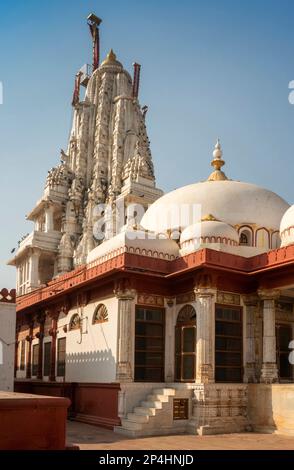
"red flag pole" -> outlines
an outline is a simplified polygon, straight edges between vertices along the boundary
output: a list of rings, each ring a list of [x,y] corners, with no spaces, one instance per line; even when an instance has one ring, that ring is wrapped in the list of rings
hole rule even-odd
[[[133,64],[134,68],[133,84],[133,88],[132,93],[134,99],[136,99],[138,98],[139,90],[140,77],[141,65],[137,63],[135,63]]]
[[[99,25],[101,24],[102,20],[95,15],[91,13],[88,17],[88,23],[90,30],[93,42],[93,63],[92,61],[93,68],[93,72],[99,67],[100,57],[100,42]]]

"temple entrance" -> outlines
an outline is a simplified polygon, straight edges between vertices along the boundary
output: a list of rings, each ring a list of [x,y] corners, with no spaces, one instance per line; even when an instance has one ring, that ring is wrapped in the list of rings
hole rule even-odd
[[[186,305],[179,312],[175,329],[175,380],[181,382],[191,382],[195,381],[196,375],[196,310],[190,305]]]
[[[280,379],[283,380],[288,380],[288,381],[293,379],[293,367],[289,361],[289,352],[290,354],[289,345],[290,341],[293,339],[292,326],[287,324],[276,324],[276,337],[277,359],[277,365]]]

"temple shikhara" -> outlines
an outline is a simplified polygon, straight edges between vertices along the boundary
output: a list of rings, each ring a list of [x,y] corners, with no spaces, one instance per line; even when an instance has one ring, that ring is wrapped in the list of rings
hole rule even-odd
[[[82,68],[75,77],[73,100],[73,124],[67,148],[61,151],[59,163],[47,173],[43,194],[27,217],[33,224],[33,231],[20,241],[18,249],[9,263],[17,268],[17,298],[15,391],[67,397],[71,400],[70,414],[73,419],[110,428],[130,436],[177,433],[206,434],[251,431],[281,431],[294,433],[294,367],[290,359],[294,333],[294,207],[273,192],[253,184],[230,180],[220,141],[207,154],[207,175],[200,175],[200,181],[165,194],[157,186],[146,125],[147,106],[140,106],[139,99],[140,65],[135,62],[131,76],[112,51],[100,62],[99,31],[101,20],[92,14],[88,19],[93,45],[93,64]]]

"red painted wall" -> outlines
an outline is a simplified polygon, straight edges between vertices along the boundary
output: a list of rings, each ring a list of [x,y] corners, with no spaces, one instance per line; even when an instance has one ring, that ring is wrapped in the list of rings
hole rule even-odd
[[[21,394],[19,395],[5,393],[5,395],[0,393],[0,450],[64,450],[66,443],[66,429],[67,409],[70,404],[69,400],[64,398],[56,398],[35,396]]]
[[[69,409],[69,416],[73,419],[79,421],[104,427],[110,429],[117,425],[120,425],[120,420],[118,416],[118,395],[120,388],[120,383],[107,384],[101,383],[65,383],[15,380],[15,391],[52,396],[63,396],[68,397],[71,401],[71,405]]]

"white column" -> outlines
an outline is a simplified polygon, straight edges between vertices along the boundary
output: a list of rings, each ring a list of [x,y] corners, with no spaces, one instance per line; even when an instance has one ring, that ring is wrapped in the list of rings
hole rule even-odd
[[[136,293],[134,290],[119,291],[115,292],[118,299],[118,330],[117,359],[116,380],[127,382],[133,381],[134,371],[133,373],[134,365],[134,349],[132,346],[134,343],[134,330],[133,326],[135,319],[135,303],[134,301]]]
[[[279,291],[275,290],[268,290],[260,289],[258,292],[260,297],[263,301],[263,361],[261,375],[261,382],[270,383],[278,382],[278,373],[276,359],[276,343],[275,320],[275,301],[279,296]]]
[[[169,298],[165,300],[166,315],[165,318],[165,382],[174,382],[175,357],[175,352],[174,348],[175,344],[175,332],[176,310],[176,298]]]
[[[28,289],[33,289],[38,287],[39,283],[39,266],[40,250],[33,248],[32,247],[30,257],[28,275]]]
[[[45,208],[45,232],[48,232],[54,230],[54,221],[53,217],[54,209],[52,205],[50,205]]]
[[[18,265],[17,268],[16,285],[16,290],[18,295],[20,295],[21,278],[21,265]]]
[[[214,357],[215,307],[215,291],[208,288],[195,288],[196,300],[197,331],[196,380],[197,383],[214,383]]]
[[[258,300],[257,296],[252,295],[248,295],[243,297],[243,301],[245,306],[245,318],[246,322],[245,331],[245,361],[244,376],[243,380],[247,383],[257,383],[256,372],[256,368],[255,345],[255,312]]]

